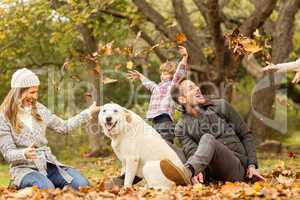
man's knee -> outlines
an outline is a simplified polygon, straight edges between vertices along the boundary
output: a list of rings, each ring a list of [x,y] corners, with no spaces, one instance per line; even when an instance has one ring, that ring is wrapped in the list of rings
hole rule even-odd
[[[215,137],[213,135],[209,134],[204,134],[201,138],[200,142],[207,143],[211,143],[216,141]]]

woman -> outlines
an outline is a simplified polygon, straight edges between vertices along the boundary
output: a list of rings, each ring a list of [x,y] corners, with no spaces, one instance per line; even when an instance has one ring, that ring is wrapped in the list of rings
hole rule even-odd
[[[23,68],[15,72],[12,77],[11,84],[11,90],[5,98],[0,108],[0,150],[6,160],[11,165],[10,172],[13,184],[20,188],[35,186],[41,189],[62,188],[69,185],[75,189],[89,185],[88,181],[78,170],[66,166],[60,163],[52,153],[48,146],[48,142],[45,136],[46,128],[52,129],[58,133],[65,134],[73,130],[91,119],[93,114],[101,109],[95,103],[87,109],[75,116],[65,121],[58,117],[43,105],[37,102],[38,90],[40,82],[37,76],[30,70]]]
[[[276,72],[281,73],[290,71],[294,71],[297,72],[294,77],[292,81],[293,84],[299,83],[300,79],[300,59],[297,60],[293,62],[291,62],[276,64],[277,65],[272,64],[272,63],[262,69],[263,71],[272,72]]]

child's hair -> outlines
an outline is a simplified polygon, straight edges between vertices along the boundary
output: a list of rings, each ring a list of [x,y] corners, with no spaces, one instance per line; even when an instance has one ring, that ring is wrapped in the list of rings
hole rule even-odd
[[[175,73],[176,69],[176,64],[177,66],[176,62],[170,61],[166,61],[165,63],[161,64],[160,69],[160,73],[164,72],[168,73],[172,75]]]

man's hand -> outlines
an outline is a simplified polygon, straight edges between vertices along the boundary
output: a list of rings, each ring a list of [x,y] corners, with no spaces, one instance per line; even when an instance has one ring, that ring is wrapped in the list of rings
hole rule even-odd
[[[295,75],[292,81],[293,84],[296,84],[300,82],[300,71],[298,71]]]
[[[25,149],[24,156],[25,154],[26,159],[30,160],[34,160],[37,159],[38,156],[37,155],[36,148],[38,147],[33,143],[32,145]]]
[[[199,174],[193,177],[192,176],[192,180],[191,178],[193,184],[197,184],[204,183],[204,177],[202,173],[200,172]]]
[[[185,47],[183,46],[178,46],[179,50],[178,49],[179,54],[183,57],[188,57],[188,53]]]
[[[141,73],[136,70],[132,70],[134,71],[128,71],[127,76],[128,79],[134,80],[138,80],[142,78],[143,77],[144,77]]]
[[[257,179],[263,181],[265,181],[265,178],[264,177],[260,175],[258,171],[254,165],[250,165],[248,168],[247,173],[247,177],[251,179]]]
[[[269,63],[266,67],[262,68],[262,71],[265,72],[275,72],[279,70],[279,68],[275,65],[273,63]]]

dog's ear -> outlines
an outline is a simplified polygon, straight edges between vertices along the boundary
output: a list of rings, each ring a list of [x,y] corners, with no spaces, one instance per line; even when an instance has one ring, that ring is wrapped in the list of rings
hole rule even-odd
[[[132,121],[132,118],[131,113],[127,110],[124,111],[126,121],[129,123],[133,122]]]

